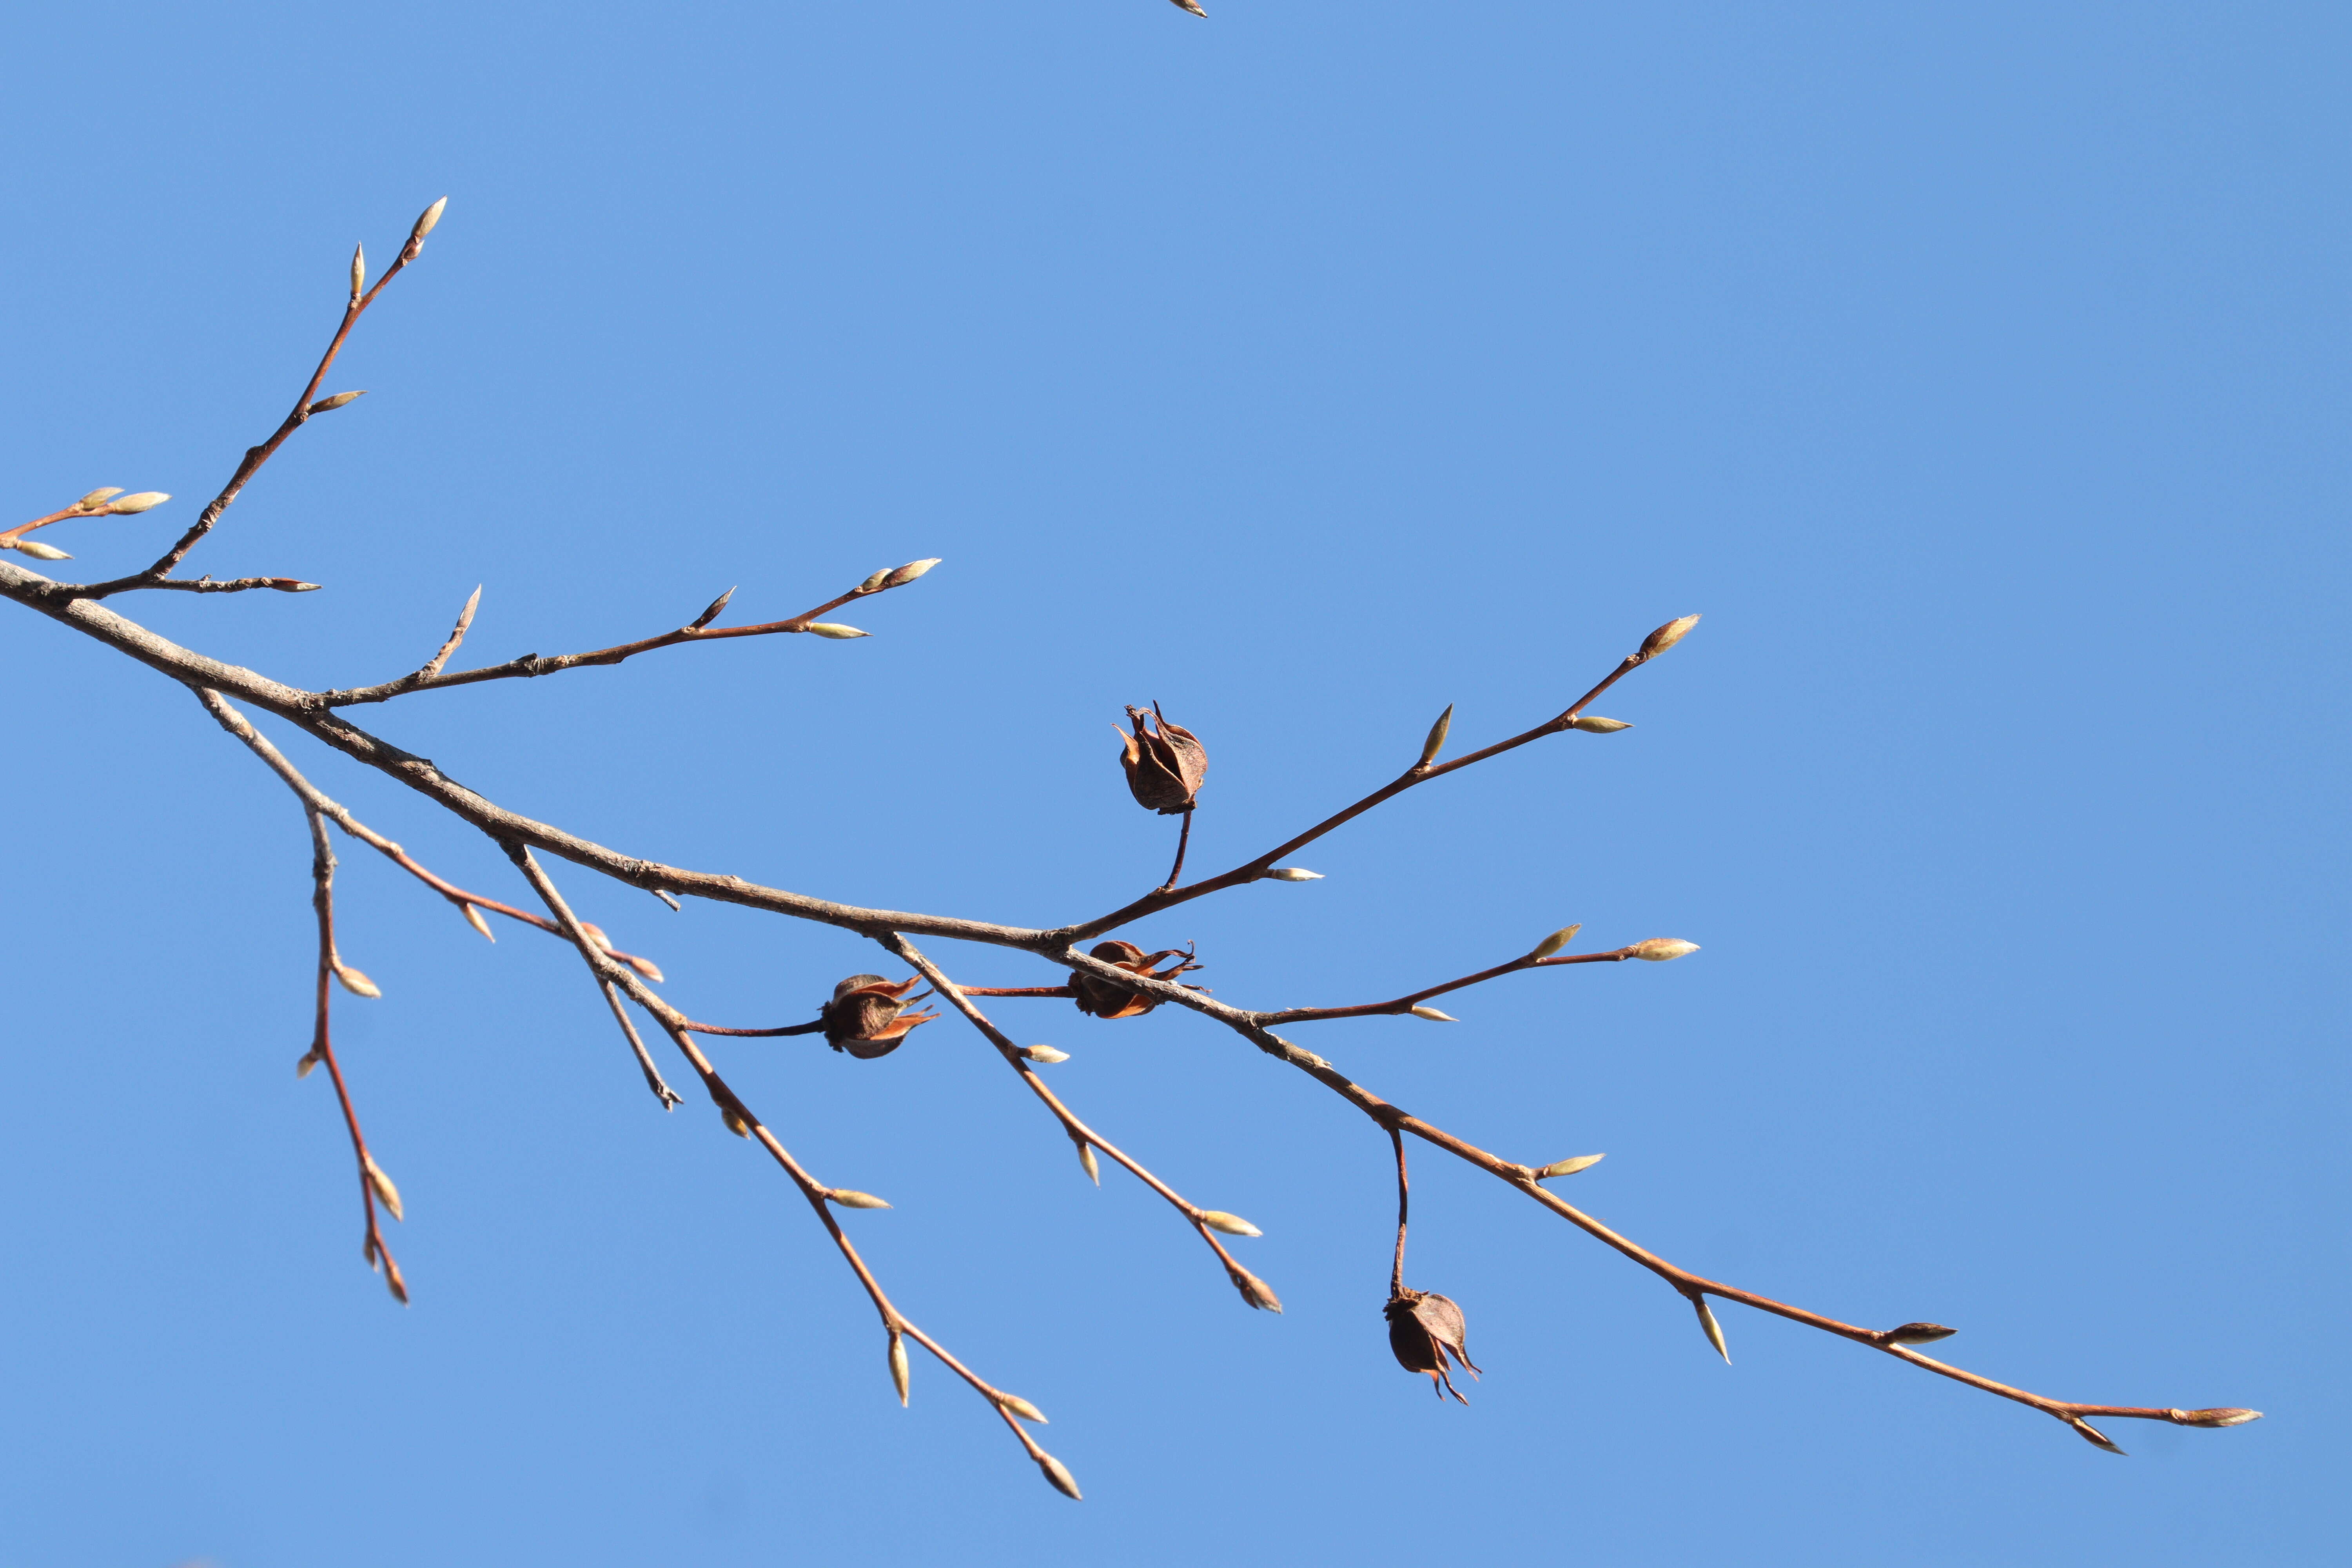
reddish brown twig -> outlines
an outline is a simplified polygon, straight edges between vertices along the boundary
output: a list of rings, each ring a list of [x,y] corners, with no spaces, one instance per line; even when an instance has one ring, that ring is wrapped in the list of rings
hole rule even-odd
[[[404,1305],[410,1300],[403,1275],[383,1237],[378,1218],[379,1195],[399,1217],[397,1190],[373,1160],[356,1114],[354,1104],[331,1039],[331,1004],[332,984],[343,973],[336,945],[331,884],[337,862],[330,846],[323,816],[305,803],[305,814],[313,846],[314,910],[317,917],[319,958],[317,966],[314,1033],[310,1048],[298,1066],[298,1074],[306,1077],[313,1065],[323,1064],[330,1073],[355,1158],[364,1219],[363,1256],[372,1268],[382,1269],[390,1292]]]
[[[1131,1172],[1178,1211],[1216,1255],[1246,1305],[1280,1313],[1281,1302],[1265,1282],[1238,1263],[1212,1232],[1214,1225],[1236,1234],[1257,1235],[1255,1227],[1235,1231],[1229,1227],[1248,1223],[1223,1211],[1206,1210],[1190,1201],[1078,1119],[1038,1077],[1023,1051],[969,1001],[972,993],[959,986],[903,937],[893,934],[879,939],[884,947],[912,966],[983,1035],[1036,1097],[1055,1116],[1084,1158],[1090,1175],[1095,1170],[1086,1152],[1095,1148]]]
[[[1398,1194],[1398,1215],[1390,1295],[1392,1299],[1402,1294],[1404,1289],[1402,1268],[1405,1250],[1409,1201],[1409,1184],[1406,1156],[1402,1133],[1394,1127],[1388,1129],[1394,1147]]]

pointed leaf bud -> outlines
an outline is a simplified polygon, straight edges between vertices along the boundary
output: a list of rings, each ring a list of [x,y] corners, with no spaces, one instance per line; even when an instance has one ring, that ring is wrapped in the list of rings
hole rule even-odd
[[[613,945],[607,933],[597,924],[583,921],[579,922],[580,931],[587,936],[596,948],[607,953],[613,952]]]
[[[333,972],[337,980],[349,993],[368,999],[381,999],[382,991],[365,973],[338,961],[333,963]]]
[[[350,268],[350,290],[351,303],[356,307],[363,291],[366,274],[363,244],[355,247]]]
[[[737,588],[731,587],[714,599],[707,608],[689,624],[689,629],[700,629],[709,626],[724,609]]]
[[[1632,955],[1638,959],[1654,962],[1669,962],[1700,950],[1698,944],[1677,939],[1650,939],[1635,945]]]
[[[1696,1309],[1702,1328],[1710,1343],[1728,1365],[1731,1362],[1723,1332],[1703,1294],[1696,1294],[1690,1298]]]
[[[1045,1478],[1056,1490],[1074,1500],[1082,1500],[1082,1496],[1073,1476],[1058,1459],[1040,1450],[1037,1455],[1037,1461]]]
[[[37,541],[17,541],[14,548],[32,559],[43,561],[58,561],[73,559],[70,553]]]
[[[410,1299],[399,1265],[386,1253],[382,1256],[387,1288],[395,1300],[404,1305],[408,1305]]]
[[[914,581],[940,563],[943,558],[929,558],[907,563],[888,573],[883,584],[884,587],[896,587]]]
[[[1903,1324],[1884,1331],[1880,1337],[1885,1342],[1894,1344],[1919,1344],[1934,1342],[1953,1336],[1958,1331],[1948,1327],[1930,1322],[1916,1321]]]
[[[1545,939],[1530,952],[1529,957],[1538,959],[1549,957],[1559,952],[1581,929],[1580,922],[1559,930]]]
[[[895,1328],[889,1332],[888,1364],[894,1387],[904,1408],[908,1405],[910,1376],[908,1362],[901,1332]]]
[[[727,1129],[740,1137],[751,1138],[751,1124],[730,1106],[721,1104],[719,1108],[723,1122]]]
[[[2095,1447],[2119,1456],[2127,1457],[2126,1453],[2105,1435],[2080,1416],[2069,1418],[2068,1423],[2076,1433]]]
[[[1017,1395],[1000,1392],[997,1395],[998,1402],[1012,1414],[1023,1419],[1038,1424],[1050,1424],[1038,1408],[1028,1401]]]
[[[1263,1235],[1262,1231],[1243,1217],[1223,1211],[1207,1210],[1202,1212],[1200,1218],[1202,1223],[1212,1229],[1226,1234],[1243,1237],[1255,1237]]]
[[[1702,619],[1699,615],[1680,617],[1659,627],[1646,637],[1633,658],[1638,662],[1653,658],[1669,649],[1684,637]]]
[[[649,959],[630,954],[625,960],[627,965],[643,977],[656,984],[665,983],[666,976],[660,968]]]
[[[366,1178],[376,1196],[397,1222],[404,1219],[404,1211],[398,1189],[392,1180],[370,1156],[363,1156],[363,1168]]]
[[[2169,1419],[2178,1424],[2215,1428],[2233,1426],[2263,1418],[2263,1412],[2244,1408],[2216,1407],[2194,1410],[2171,1410],[2168,1412]]]
[[[76,510],[92,509],[123,492],[118,486],[95,489],[79,498],[73,505]]]
[[[111,515],[124,515],[141,513],[168,501],[171,498],[168,492],[144,491],[124,496],[109,503],[106,510]]]
[[[1598,1153],[1564,1159],[1538,1169],[1534,1174],[1538,1181],[1575,1174],[1596,1164],[1605,1158],[1605,1154]]]
[[[1449,704],[1429,731],[1416,765],[1424,768],[1433,763],[1444,747],[1449,732],[1454,705]]]
[[[858,1209],[889,1209],[892,1205],[875,1195],[848,1189],[833,1189],[825,1194],[830,1201],[839,1206]]]
[[[829,623],[810,623],[804,630],[821,637],[833,639],[846,639],[868,637],[872,634],[846,625]]]
[[[1245,1270],[1235,1268],[1229,1271],[1229,1276],[1247,1304],[1255,1309],[1281,1314],[1283,1308],[1278,1297],[1264,1280]]]
[[[310,415],[318,415],[332,411],[345,406],[365,394],[364,390],[336,394],[311,403],[306,412]]]
[[[487,940],[495,943],[496,938],[485,919],[478,909],[469,902],[459,906],[468,924]]]
[[[316,1049],[306,1052],[298,1061],[297,1067],[298,1080],[308,1077],[310,1072],[315,1069],[322,1058]]]
[[[1080,1141],[1077,1144],[1078,1157],[1084,1171],[1094,1184],[1099,1187],[1100,1184],[1099,1166],[1092,1144]]]
[[[1316,879],[1323,879],[1323,874],[1301,868],[1283,868],[1274,869],[1266,873],[1267,879],[1295,883]]]
[[[1022,1048],[1019,1054],[1027,1058],[1046,1065],[1055,1065],[1070,1059],[1068,1054],[1049,1046],[1038,1045]]]
[[[448,198],[444,196],[432,203],[420,216],[412,228],[411,240],[412,244],[422,241],[437,224],[444,212]]]
[[[1436,1008],[1423,1005],[1416,1005],[1409,1009],[1412,1016],[1430,1021],[1455,1022],[1460,1020]]]
[[[886,568],[877,570],[861,582],[856,592],[861,593],[870,593],[879,590],[891,574],[894,569]]]
[[[1571,721],[1569,727],[1581,731],[1599,734],[1613,733],[1633,727],[1629,722],[1591,715],[1582,715]]]

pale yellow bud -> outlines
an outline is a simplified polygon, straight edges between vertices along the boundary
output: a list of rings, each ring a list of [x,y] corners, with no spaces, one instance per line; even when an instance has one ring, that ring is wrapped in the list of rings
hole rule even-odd
[[[411,238],[412,242],[420,241],[428,235],[437,224],[446,205],[447,196],[443,196],[429,205],[413,226]]]
[[[894,1328],[889,1333],[888,1365],[894,1387],[904,1407],[908,1405],[909,1394],[910,1371],[901,1332]]]
[[[1295,883],[1316,879],[1323,879],[1323,875],[1302,868],[1283,868],[1271,870],[1266,874],[1268,879]]]
[[[1421,768],[1430,765],[1439,754],[1448,736],[1454,706],[1449,704],[1429,731],[1416,765]]]
[[[465,917],[469,924],[488,940],[495,943],[496,938],[487,921],[476,907],[470,903],[460,906]]]
[[[1591,1167],[1605,1158],[1605,1154],[1596,1154],[1565,1159],[1538,1169],[1534,1173],[1537,1180],[1544,1180],[1573,1174]]]
[[[1633,957],[1652,962],[1665,962],[1676,959],[1700,950],[1698,944],[1678,939],[1650,939],[1635,945],[1633,951]]]
[[[391,1294],[403,1305],[408,1304],[410,1300],[404,1278],[397,1264],[387,1253],[383,1258],[386,1284]]]
[[[887,1209],[893,1205],[872,1194],[847,1189],[833,1189],[825,1194],[830,1201],[842,1207],[859,1209]]]
[[[1728,1365],[1731,1362],[1723,1332],[1703,1295],[1692,1297],[1700,1323],[1709,1342]]]
[[[76,509],[91,509],[124,492],[120,487],[96,489],[79,499],[74,504]]]
[[[124,496],[109,503],[106,510],[110,514],[121,515],[140,513],[168,501],[171,498],[167,492],[145,491]]]
[[[1082,1500],[1082,1496],[1073,1476],[1062,1463],[1050,1455],[1040,1451],[1037,1457],[1041,1469],[1051,1485],[1058,1491],[1074,1500]]]
[[[862,581],[856,592],[868,593],[878,590],[891,575],[894,569],[886,568],[877,570]]]
[[[751,1125],[731,1106],[720,1105],[720,1109],[723,1123],[730,1131],[740,1137],[749,1138],[751,1134]]]
[[[298,1061],[297,1068],[298,1080],[306,1078],[320,1063],[322,1058],[316,1051],[307,1051]]]
[[[1423,1005],[1416,1005],[1410,1008],[1411,1016],[1429,1021],[1455,1022],[1460,1020],[1436,1008]]]
[[[811,623],[805,627],[806,631],[824,637],[835,639],[845,639],[867,637],[871,634],[846,625],[828,623]]]
[[[1046,1065],[1055,1065],[1070,1059],[1068,1054],[1049,1046],[1038,1045],[1022,1048],[1020,1054],[1029,1059]]]
[[[58,561],[72,559],[70,553],[37,541],[18,541],[15,547],[21,552],[33,559],[44,561]]]
[[[930,558],[907,563],[888,573],[884,586],[896,587],[914,581],[940,563],[943,558]]]
[[[598,949],[609,953],[612,950],[613,945],[606,932],[595,923],[583,921],[579,922],[580,929]]]
[[[350,286],[351,302],[355,305],[363,292],[365,279],[365,265],[363,245],[356,246],[350,268]]]
[[[648,959],[633,955],[626,960],[628,965],[643,977],[656,984],[665,983],[666,976],[659,967]]]
[[[2207,1427],[2224,1427],[2232,1426],[2262,1418],[2263,1412],[2244,1408],[2218,1407],[2195,1410],[2168,1410],[2169,1419],[2179,1424]]]
[[[1210,1229],[1231,1235],[1254,1237],[1262,1236],[1262,1231],[1242,1217],[1223,1211],[1205,1210],[1200,1215],[1201,1222]]]
[[[368,999],[379,999],[382,995],[381,990],[365,973],[337,960],[332,966],[336,980],[351,994]]]
[[[1020,1418],[1038,1424],[1050,1424],[1038,1408],[1028,1401],[1017,1395],[1000,1392],[997,1396],[999,1403],[1008,1411]]]
[[[1699,615],[1692,615],[1670,622],[1654,631],[1643,642],[1634,657],[1639,661],[1654,658],[1672,647],[1693,629],[1701,618]]]
[[[1080,1141],[1076,1146],[1082,1168],[1095,1184],[1100,1185],[1099,1166],[1092,1144]]]
[[[336,394],[310,404],[306,412],[313,416],[333,411],[347,405],[366,394],[364,390],[359,390]]]
[[[1614,733],[1633,727],[1630,723],[1599,716],[1584,715],[1570,721],[1570,727],[1581,731],[1601,734]]]
[[[1529,957],[1538,959],[1552,956],[1560,951],[1581,929],[1580,922],[1561,929],[1545,939],[1530,952]]]
[[[404,1211],[398,1189],[390,1177],[375,1163],[371,1156],[366,1156],[363,1167],[365,1175],[377,1198],[397,1221],[404,1220]]]
[[[2087,1441],[2103,1450],[2121,1456],[2126,1456],[2126,1452],[2088,1422],[2078,1416],[2069,1419],[2069,1425]]]

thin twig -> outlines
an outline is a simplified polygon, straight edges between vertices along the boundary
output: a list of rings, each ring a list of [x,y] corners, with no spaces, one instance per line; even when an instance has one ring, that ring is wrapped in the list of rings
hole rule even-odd
[[[1212,1231],[1206,1218],[1212,1212],[1193,1204],[1078,1119],[1037,1075],[1019,1047],[970,1002],[971,992],[962,989],[903,937],[893,934],[881,939],[881,945],[912,966],[983,1035],[1042,1103],[1058,1119],[1067,1135],[1083,1150],[1090,1145],[1129,1170],[1175,1208],[1214,1252],[1246,1305],[1279,1313],[1282,1310],[1277,1297],[1265,1282],[1237,1262]]]
[[[1252,1014],[1253,1020],[1264,1026],[1405,1013],[1429,998],[1523,970],[1574,964],[1622,962],[1637,956],[1634,944],[1611,952],[1538,958],[1530,954],[1442,984],[1429,987],[1387,1002],[1333,1008],[1296,1008]]]
[[[623,972],[604,951],[522,845],[509,845],[507,851],[525,874],[595,979],[638,1064],[647,1085],[666,1111],[683,1102],[667,1084],[623,1006],[614,978]]]
[[[1185,859],[1195,807],[1188,805],[1181,813],[1181,826],[1173,865],[1167,879],[1159,891],[1164,893],[1174,890],[1178,885]]]
[[[1388,1129],[1394,1149],[1397,1173],[1398,1205],[1397,1230],[1390,1295],[1394,1298],[1402,1295],[1404,1288],[1402,1269],[1405,1249],[1409,1200],[1409,1184],[1406,1157],[1401,1131],[1392,1127]]]

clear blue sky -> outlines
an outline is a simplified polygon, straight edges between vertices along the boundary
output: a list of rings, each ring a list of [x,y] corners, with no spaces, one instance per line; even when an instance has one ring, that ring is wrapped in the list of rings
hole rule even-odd
[[[1379,1019],[1295,1032],[1380,1093],[1516,1159],[1609,1152],[1571,1194],[1672,1258],[1852,1321],[1953,1323],[1952,1360],[2064,1398],[2270,1411],[2227,1433],[2119,1424],[2116,1460],[2030,1412],[1735,1307],[1727,1370],[1667,1289],[1477,1173],[1422,1158],[1411,1279],[1461,1301],[1486,1380],[1444,1408],[1386,1351],[1386,1141],[1331,1095],[1193,1016],[1094,1024],[1062,1003],[1001,1003],[1009,1027],[1073,1053],[1051,1081],[1179,1187],[1265,1228],[1240,1247],[1289,1310],[1251,1314],[1169,1214],[1121,1173],[1088,1186],[1057,1131],[958,1022],[870,1064],[796,1039],[728,1046],[722,1064],[820,1176],[895,1202],[850,1224],[909,1313],[1045,1412],[1088,1500],[1056,1498],[975,1401],[927,1363],[900,1411],[871,1313],[786,1185],[701,1105],[658,1113],[571,954],[513,927],[494,948],[364,850],[345,853],[344,950],[387,994],[341,1009],[345,1058],[381,1157],[407,1194],[405,1311],[369,1276],[329,1089],[291,1071],[308,1034],[307,848],[292,800],[169,682],[20,611],[0,614],[9,1093],[0,1099],[0,1565],[1201,1563],[2302,1564],[2337,1561],[2346,1523],[2344,835],[2347,15],[2325,4],[1640,5],[1217,0],[1204,23],[1159,0],[458,5],[79,5],[8,22],[0,445],[11,521],[104,484],[175,492],[159,512],[47,533],[99,572],[145,562],[279,415],[332,321],[352,241],[383,259],[433,196],[449,215],[333,379],[373,395],[300,434],[194,564],[310,578],[326,592],[124,605],[201,649],[318,687],[383,679],[420,663],[478,583],[481,657],[585,648],[675,626],[732,583],[741,616],[775,619],[910,557],[947,564],[857,616],[870,640],[757,639],[394,704],[369,721],[505,804],[634,852],[855,901],[1048,924],[1110,909],[1163,873],[1171,826],[1126,799],[1107,721],[1156,697],[1212,751],[1195,853],[1230,865],[1394,773],[1448,701],[1463,748],[1548,717],[1661,620],[1704,610],[1699,632],[1601,705],[1633,731],[1548,742],[1414,795],[1299,856],[1327,880],[1249,888],[1149,922],[1139,940],[1198,942],[1220,996],[1252,1006],[1368,1001],[1503,959],[1570,920],[1598,946],[1667,934],[1705,944],[1694,959],[1522,975],[1454,998],[1458,1026]],[[563,885],[698,1017],[787,1023],[876,953],[847,935],[709,905],[678,913],[571,870]],[[520,900],[496,852],[399,789],[281,734],[323,785],[451,878]],[[1050,982],[1016,955],[933,944],[971,983]]]

